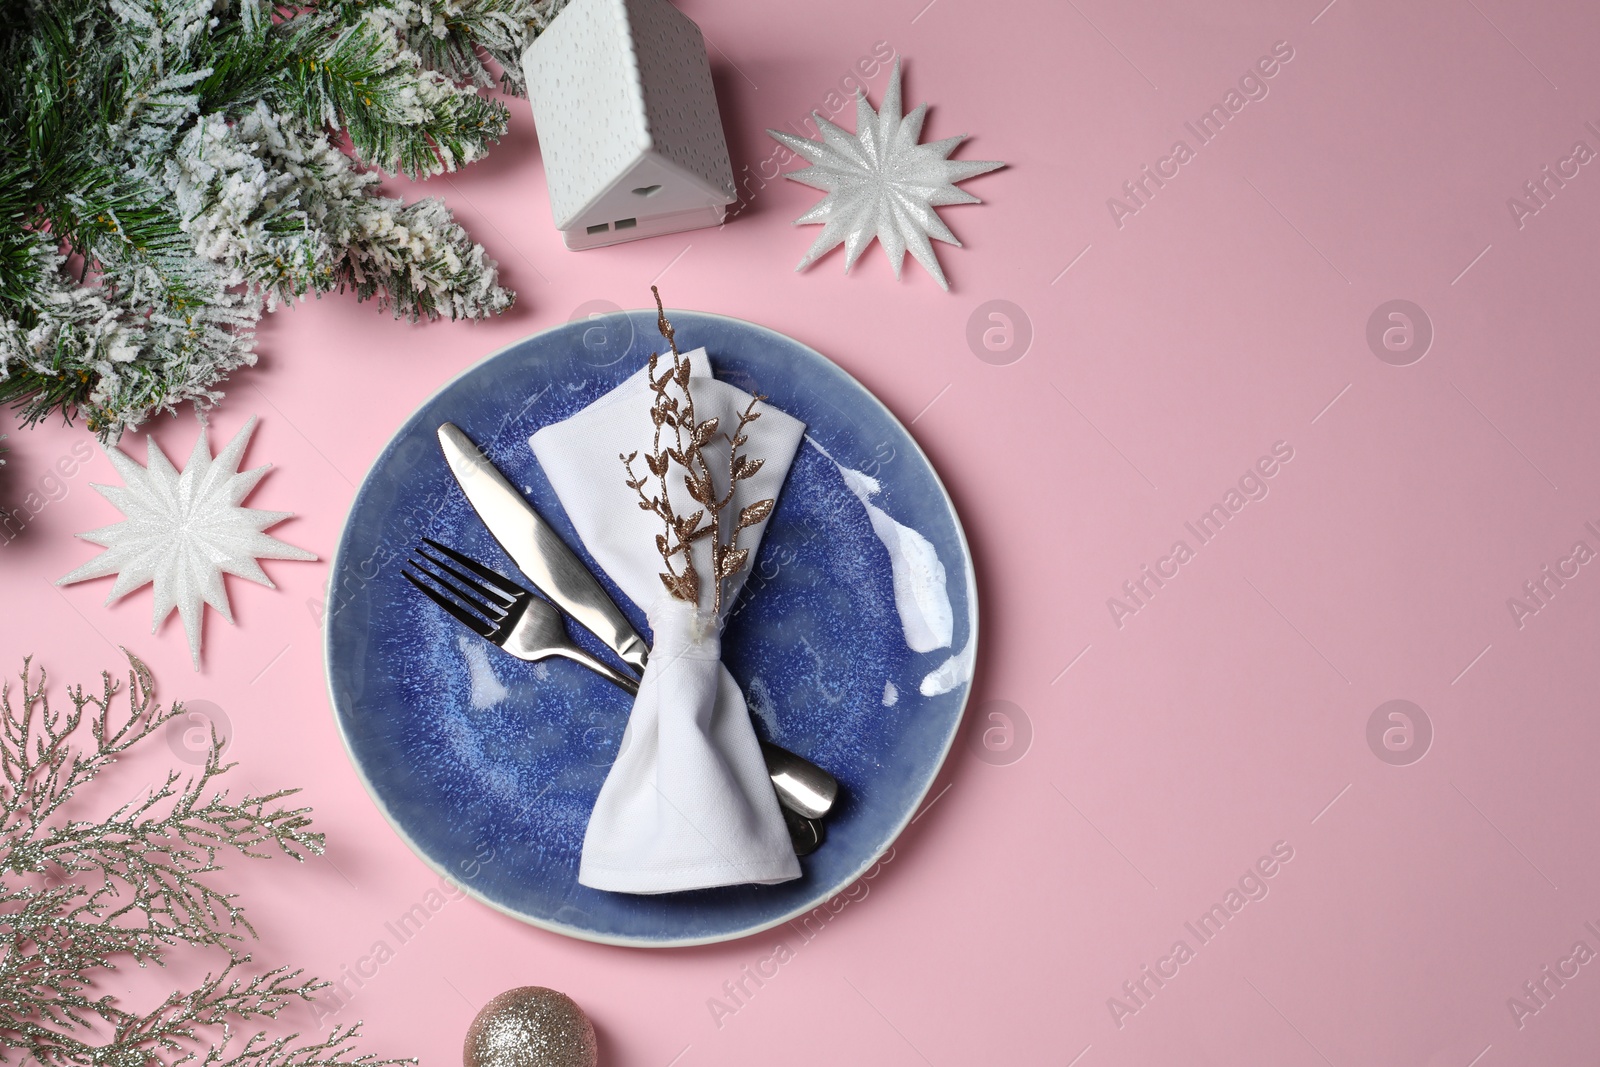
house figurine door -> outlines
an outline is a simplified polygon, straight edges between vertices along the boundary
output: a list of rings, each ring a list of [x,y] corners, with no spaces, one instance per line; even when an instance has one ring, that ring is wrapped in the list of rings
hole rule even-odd
[[[573,0],[523,54],[523,66],[545,166],[554,221],[569,249],[588,249],[644,237],[722,224],[727,206],[737,198],[702,32],[666,0]]]

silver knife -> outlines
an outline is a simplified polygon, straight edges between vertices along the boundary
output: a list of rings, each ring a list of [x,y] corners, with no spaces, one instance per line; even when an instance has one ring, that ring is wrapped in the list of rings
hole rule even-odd
[[[446,461],[464,493],[499,544],[537,588],[641,673],[648,657],[648,646],[583,562],[540,515],[458,427],[446,421],[436,431]],[[807,820],[820,819],[832,809],[839,786],[831,774],[800,756],[763,741],[762,753],[782,805]],[[811,835],[808,852],[821,843],[817,826],[806,831]],[[803,836],[791,824],[791,834],[801,848]]]
[[[648,646],[585,564],[461,430],[447,421],[436,431],[445,459],[464,493],[499,544],[541,592],[615,651],[624,662],[642,672],[648,657]]]

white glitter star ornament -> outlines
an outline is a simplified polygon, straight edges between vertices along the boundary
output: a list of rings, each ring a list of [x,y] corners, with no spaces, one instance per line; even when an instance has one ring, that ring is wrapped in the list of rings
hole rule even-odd
[[[857,90],[857,130],[853,135],[814,112],[812,116],[823,138],[819,142],[768,129],[769,134],[812,164],[784,175],[828,194],[794,224],[824,223],[824,229],[797,266],[799,272],[842,243],[846,248],[846,273],[876,236],[889,256],[898,279],[907,249],[930,272],[946,292],[949,288],[929,238],[961,247],[961,243],[932,209],[938,206],[981,202],[979,198],[956,188],[955,183],[1006,166],[1000,161],[949,160],[948,156],[968,135],[961,135],[921,145],[918,141],[928,106],[922,103],[902,118],[900,63],[898,58],[877,112],[868,102],[864,88]]]
[[[199,669],[203,608],[207,603],[231,623],[232,615],[223,577],[225,573],[275,588],[256,559],[317,560],[316,555],[278,540],[262,531],[293,515],[239,506],[270,468],[270,464],[240,473],[238,467],[257,420],[253,417],[214,459],[203,426],[187,466],[180,474],[152,438],[148,438],[148,466],[141,466],[115,446],[105,452],[123,479],[124,486],[93,486],[125,515],[125,521],[77,535],[107,550],[56,582],[63,585],[116,573],[108,604],[152,582],[154,596],[153,633],[174,609],[181,613],[195,668]]]

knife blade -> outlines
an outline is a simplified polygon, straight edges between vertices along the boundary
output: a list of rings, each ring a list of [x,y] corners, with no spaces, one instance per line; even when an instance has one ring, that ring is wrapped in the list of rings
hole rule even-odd
[[[498,543],[538,589],[614,651],[624,662],[642,672],[648,657],[648,646],[585,564],[465,434],[451,422],[441,424],[436,432],[445,459],[463,492]]]

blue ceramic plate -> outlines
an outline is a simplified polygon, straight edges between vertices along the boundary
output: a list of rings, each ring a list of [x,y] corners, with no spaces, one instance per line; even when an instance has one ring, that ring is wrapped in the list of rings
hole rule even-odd
[[[572,414],[621,382],[661,345],[653,311],[636,311],[570,323],[523,340],[475,365],[423,404],[381,453],[354,500],[336,555],[327,615],[326,654],[332,702],[351,758],[380,808],[419,856],[490,905],[543,928],[598,942],[643,946],[689,945],[735,939],[773,926],[822,904],[863,874],[908,823],[947,755],[967,699],[976,637],[976,602],[971,559],[953,506],[922,451],[888,410],[838,366],[798,342],[751,323],[693,312],[670,312],[681,349],[707,348],[716,374],[804,421],[809,427],[724,638],[724,660],[746,694],[760,734],[832,771],[843,787],[822,848],[802,861],[803,877],[787,883],[643,896],[608,893],[577,884],[586,820],[621,738],[631,704],[622,690],[567,660],[521,663],[471,634],[401,579],[401,565],[420,537],[433,537],[508,575],[521,578],[464,498],[443,462],[434,431],[445,420],[460,425],[594,569],[526,442],[533,431]],[[646,637],[643,612],[601,578]],[[601,652],[590,634],[573,625],[576,638]],[[945,611],[951,621],[946,645],[938,624]],[[890,544],[900,557],[899,597]]]

